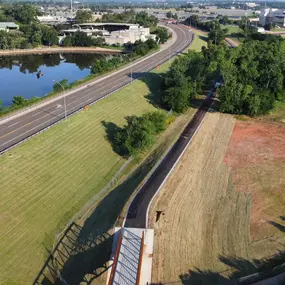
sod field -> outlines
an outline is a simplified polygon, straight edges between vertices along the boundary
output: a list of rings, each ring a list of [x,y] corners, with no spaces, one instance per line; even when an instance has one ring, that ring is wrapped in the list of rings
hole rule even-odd
[[[106,131],[102,121],[111,122],[121,126],[125,123],[125,116],[136,115],[157,109],[147,97],[154,89],[158,90],[160,82],[158,73],[167,72],[170,62],[155,70],[148,80],[144,82],[139,80],[95,104],[86,111],[81,112],[73,116],[5,153],[0,158],[1,171],[0,214],[1,225],[0,234],[1,241],[0,246],[0,284],[30,284],[40,269],[48,253],[46,249],[52,245],[56,234],[60,231],[73,215],[79,211],[85,203],[105,186],[126,161],[112,151],[112,147],[105,137]]]

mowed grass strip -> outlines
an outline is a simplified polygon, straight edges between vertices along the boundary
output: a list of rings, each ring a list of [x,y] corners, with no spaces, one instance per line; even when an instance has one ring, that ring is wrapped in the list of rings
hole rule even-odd
[[[125,123],[125,116],[137,115],[157,109],[145,98],[151,93],[147,84],[138,80],[128,86],[90,107],[88,111],[83,111],[49,129],[14,148],[0,157],[1,170],[0,215],[1,228],[0,233],[0,284],[29,284],[33,280],[43,264],[47,252],[44,246],[46,240],[52,241],[60,226],[65,223],[94,195],[102,189],[126,161],[114,152],[105,137],[105,129],[101,121],[112,122],[121,126]],[[170,63],[166,63],[153,73],[161,73],[167,71]],[[151,84],[151,88],[158,89],[160,83],[157,75]]]
[[[207,47],[208,41],[208,37],[206,33],[202,33],[197,31],[198,30],[194,30],[195,36],[193,43],[189,46],[188,50],[193,50],[198,52],[201,51],[202,47],[205,46]]]

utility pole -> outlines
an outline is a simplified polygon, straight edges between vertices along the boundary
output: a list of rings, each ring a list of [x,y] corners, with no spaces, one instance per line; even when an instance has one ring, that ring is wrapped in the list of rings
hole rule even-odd
[[[65,93],[63,97],[64,101],[64,113],[65,121],[67,119],[67,115],[66,100],[66,96]],[[61,87],[64,93],[65,89],[64,86],[59,82],[55,80],[52,80],[56,83],[54,84],[59,84]]]

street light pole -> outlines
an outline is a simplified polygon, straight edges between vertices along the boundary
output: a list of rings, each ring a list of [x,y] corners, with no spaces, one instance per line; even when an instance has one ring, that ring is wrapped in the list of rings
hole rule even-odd
[[[131,61],[131,84],[133,80],[132,67],[132,57],[130,57]]]
[[[64,101],[64,106],[65,112],[64,110],[65,114],[65,121],[67,119],[67,115],[66,102],[66,98],[65,93],[63,97]],[[53,80],[55,83],[55,84],[59,84],[63,90],[63,93],[65,91],[64,87],[60,82]]]

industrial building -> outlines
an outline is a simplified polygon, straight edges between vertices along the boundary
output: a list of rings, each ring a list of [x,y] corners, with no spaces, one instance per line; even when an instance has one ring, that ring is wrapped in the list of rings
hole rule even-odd
[[[0,30],[6,31],[7,32],[15,30],[18,30],[19,28],[19,26],[13,22],[0,22]]]
[[[129,42],[133,43],[138,40],[145,41],[150,38],[155,39],[156,35],[150,34],[150,29],[137,25],[139,24],[117,23],[85,23],[81,24],[75,24],[71,29],[63,30],[63,34],[60,38],[60,45],[65,37],[79,31],[83,32],[92,37],[97,37],[99,36],[105,39],[106,44],[111,45],[121,45],[125,44]]]
[[[264,27],[265,26],[268,24],[274,24],[280,27],[284,27],[285,25],[285,15],[284,17],[285,12],[284,10],[278,9],[268,8],[264,8],[266,9],[261,10],[259,17],[259,24]]]

